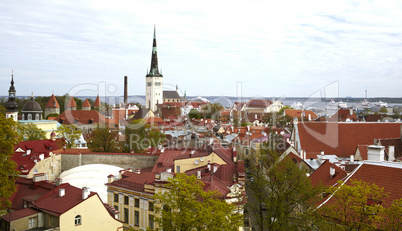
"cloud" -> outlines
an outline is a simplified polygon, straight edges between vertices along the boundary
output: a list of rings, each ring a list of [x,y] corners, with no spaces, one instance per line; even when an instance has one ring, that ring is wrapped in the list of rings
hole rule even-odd
[[[377,96],[389,96],[400,97],[400,90],[382,83],[384,79],[394,83],[401,83],[402,67],[402,53],[394,51],[401,50],[402,24],[402,5],[400,1],[304,1],[160,1],[119,1],[1,1],[0,6],[3,12],[0,16],[0,25],[4,32],[0,36],[0,47],[3,53],[0,59],[0,81],[5,95],[8,88],[11,69],[15,70],[17,94],[34,91],[38,95],[50,95],[53,88],[56,94],[63,95],[78,83],[103,81],[121,88],[124,74],[129,76],[129,94],[137,95],[145,92],[145,74],[150,65],[153,25],[156,24],[159,62],[163,72],[165,83],[185,89],[188,95],[236,95],[236,82],[243,81],[243,94],[247,96],[259,95],[268,96],[307,96],[335,80],[340,82],[340,96],[362,96],[359,92],[365,90],[360,83],[365,82],[369,90],[374,88]]]

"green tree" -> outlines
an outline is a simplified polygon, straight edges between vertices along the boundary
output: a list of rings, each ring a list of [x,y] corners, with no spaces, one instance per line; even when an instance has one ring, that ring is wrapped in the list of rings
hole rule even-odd
[[[48,114],[46,117],[47,120],[49,117],[57,117],[60,115],[57,113],[50,113],[52,114]]]
[[[129,152],[134,151],[132,152],[138,153],[143,152],[146,148],[151,147],[156,147],[161,144],[163,144],[166,140],[166,136],[161,132],[157,128],[145,123],[144,119],[140,119],[133,121],[128,124],[125,129],[126,140],[126,144],[124,150],[125,152]]]
[[[291,107],[292,106],[284,105],[278,112],[277,114],[281,116],[282,115],[283,115],[285,109],[295,109]]]
[[[218,115],[217,115],[220,110],[224,109],[224,107],[219,103],[210,103],[203,106],[202,105],[201,112],[202,116],[208,119],[217,119]]]
[[[16,190],[15,181],[18,175],[15,162],[11,160],[12,155],[14,152],[14,146],[19,143],[18,136],[17,128],[17,123],[11,118],[5,119],[5,110],[1,105],[0,107],[0,170],[0,212],[5,209],[10,208],[11,204],[9,199]]]
[[[67,146],[67,148],[71,148],[75,147],[75,141],[79,139],[81,135],[81,131],[79,130],[78,130],[77,126],[73,124],[69,125],[62,124],[56,131],[57,137],[60,138],[64,138]]]
[[[381,204],[383,200],[387,195],[383,189],[374,184],[369,184],[365,182],[352,180],[350,186],[341,181],[338,181],[338,186],[331,187],[328,192],[332,195],[331,202],[324,205],[319,208],[319,214],[326,218],[328,224],[332,224],[332,230],[376,230],[384,217],[384,209]],[[329,229],[328,225],[325,229]]]
[[[306,230],[316,223],[317,218],[314,213],[310,205],[320,198],[317,197],[322,191],[322,187],[313,187],[309,179],[306,175],[306,171],[298,166],[292,159],[287,157],[282,158],[280,154],[267,148],[262,150],[262,156],[254,156],[250,160],[249,169],[248,169],[251,181],[247,181],[248,193],[248,200],[246,207],[248,213],[257,229],[258,230]]]
[[[104,126],[102,127],[98,125],[98,127],[93,131],[90,139],[88,143],[88,147],[92,149],[92,151],[103,152],[115,152],[119,151],[118,135],[118,131],[111,131],[108,126]]]
[[[191,109],[189,113],[188,112],[188,116],[189,118],[200,119],[202,117],[199,111],[195,109]]]
[[[399,230],[402,226],[402,199],[398,199],[394,201],[393,201],[391,205],[387,208],[385,210],[385,215],[384,222],[380,225],[380,229],[382,230],[395,231]]]
[[[383,114],[387,114],[388,112],[387,108],[383,107],[382,106],[379,110],[380,113]]]
[[[18,128],[18,132],[20,133],[22,140],[26,141],[35,140],[42,140],[46,139],[46,132],[39,128],[35,124],[31,123],[26,123],[28,124],[19,124],[17,128]]]
[[[189,176],[185,174],[177,174],[173,179],[172,177],[167,185],[168,190],[162,193],[157,193],[154,197],[156,201],[156,212],[162,216],[156,218],[156,222],[162,230],[168,230],[182,231],[201,230],[214,230],[218,231],[225,230],[238,230],[244,220],[242,214],[236,212],[237,206],[233,204],[229,204],[219,198],[219,192],[215,191],[203,191],[204,183],[196,179],[195,175]]]

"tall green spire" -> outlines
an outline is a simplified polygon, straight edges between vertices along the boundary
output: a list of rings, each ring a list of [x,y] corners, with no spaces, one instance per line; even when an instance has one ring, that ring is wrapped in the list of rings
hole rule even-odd
[[[156,28],[154,24],[154,28],[153,45],[152,50],[151,65],[150,70],[147,74],[146,77],[163,77],[161,73],[159,72],[158,65],[157,51],[156,34]]]

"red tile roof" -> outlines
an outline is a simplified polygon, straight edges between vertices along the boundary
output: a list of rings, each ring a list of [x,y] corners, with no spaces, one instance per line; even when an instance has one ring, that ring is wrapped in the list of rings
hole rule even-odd
[[[325,160],[323,164],[311,174],[309,178],[310,178],[311,182],[314,186],[318,186],[320,183],[327,186],[332,186],[337,183],[338,180],[341,180],[347,176],[347,175],[346,171],[336,165],[332,163],[328,160]],[[335,175],[333,176],[330,175],[330,169],[331,167],[335,169]]]
[[[43,196],[36,201],[33,205],[33,207],[38,209],[43,210],[54,215],[59,216],[84,201],[85,199],[82,198],[82,189],[72,186],[68,183],[64,183],[59,186],[53,189]],[[59,196],[59,192],[60,188],[65,190],[65,195],[61,197]],[[88,198],[97,195],[96,193],[90,191]]]
[[[99,95],[97,95],[97,97],[94,103],[94,107],[100,107],[101,105],[99,97]]]
[[[302,113],[304,115],[303,118],[308,118],[310,114],[311,120],[313,120],[319,117],[312,111],[308,110],[303,110],[289,109],[285,109],[284,112],[284,114],[290,116],[291,118],[295,118],[295,117],[301,120]]]
[[[70,97],[70,99],[67,105],[67,107],[76,107],[76,104],[73,97]]]
[[[298,132],[300,139],[301,149],[305,150],[307,154],[307,158],[314,157],[323,149],[326,154],[333,154],[339,157],[350,157],[350,155],[354,155],[357,145],[366,145],[373,144],[375,137],[376,139],[383,138],[395,138],[401,135],[400,131],[402,123],[343,123],[312,122],[308,123],[298,123]]]
[[[57,100],[54,95],[53,93],[52,95],[49,99],[46,105],[45,104],[45,108],[60,108],[60,106]]]
[[[383,206],[388,207],[394,200],[402,198],[402,178],[400,177],[402,174],[402,167],[401,163],[389,162],[376,163],[374,162],[365,162],[358,167],[357,167],[353,173],[352,172],[346,180],[345,178],[345,184],[350,185],[352,180],[362,181],[371,184],[375,184],[381,188],[384,188],[384,192],[390,194],[384,200]],[[332,203],[333,198],[332,197],[324,203]]]
[[[64,142],[63,139],[57,139],[53,141],[49,139],[47,140],[43,140],[23,141],[18,144],[14,147],[14,153],[11,159],[17,163],[17,170],[21,172],[21,175],[28,175],[31,170],[36,164],[36,162],[42,161],[39,158],[40,154],[44,154],[44,159],[48,158],[50,153],[62,147]],[[22,150],[22,152],[18,151],[16,150]],[[30,149],[32,151],[26,151]]]
[[[82,105],[82,107],[91,107],[90,103],[89,102],[87,98]]]
[[[35,202],[36,200],[44,195],[54,188],[56,187],[53,182],[45,181],[35,182],[34,184],[33,179],[20,178],[17,178],[16,183],[17,191],[11,196],[10,200],[12,203],[12,209],[15,210],[20,210],[24,208],[23,201],[23,199],[27,200],[31,202]]]
[[[354,114],[353,109],[340,109],[331,117],[334,118],[339,120],[337,121],[341,121],[345,122],[348,119],[352,121],[357,121],[357,117],[355,113]]]
[[[247,100],[246,107],[251,108],[265,108],[271,105],[272,103],[272,101],[268,99],[250,99],[248,102]]]
[[[96,124],[100,123],[104,124],[106,122],[106,118],[101,114],[97,111],[93,110],[67,110],[62,113],[62,114],[58,116],[55,120],[62,124]]]
[[[8,214],[1,217],[1,219],[2,219],[8,222],[14,221],[25,217],[30,216],[41,212],[37,210],[30,207],[27,208],[23,209],[22,209]]]

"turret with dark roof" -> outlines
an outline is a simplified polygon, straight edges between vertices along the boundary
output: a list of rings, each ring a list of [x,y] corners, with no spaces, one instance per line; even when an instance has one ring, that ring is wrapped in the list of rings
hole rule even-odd
[[[18,105],[16,102],[16,91],[14,86],[13,75],[12,73],[12,79],[10,83],[11,83],[11,85],[8,92],[9,92],[9,97],[7,102],[6,103],[5,108],[7,109],[6,113],[9,114],[18,114]],[[8,116],[7,117],[8,119]]]

